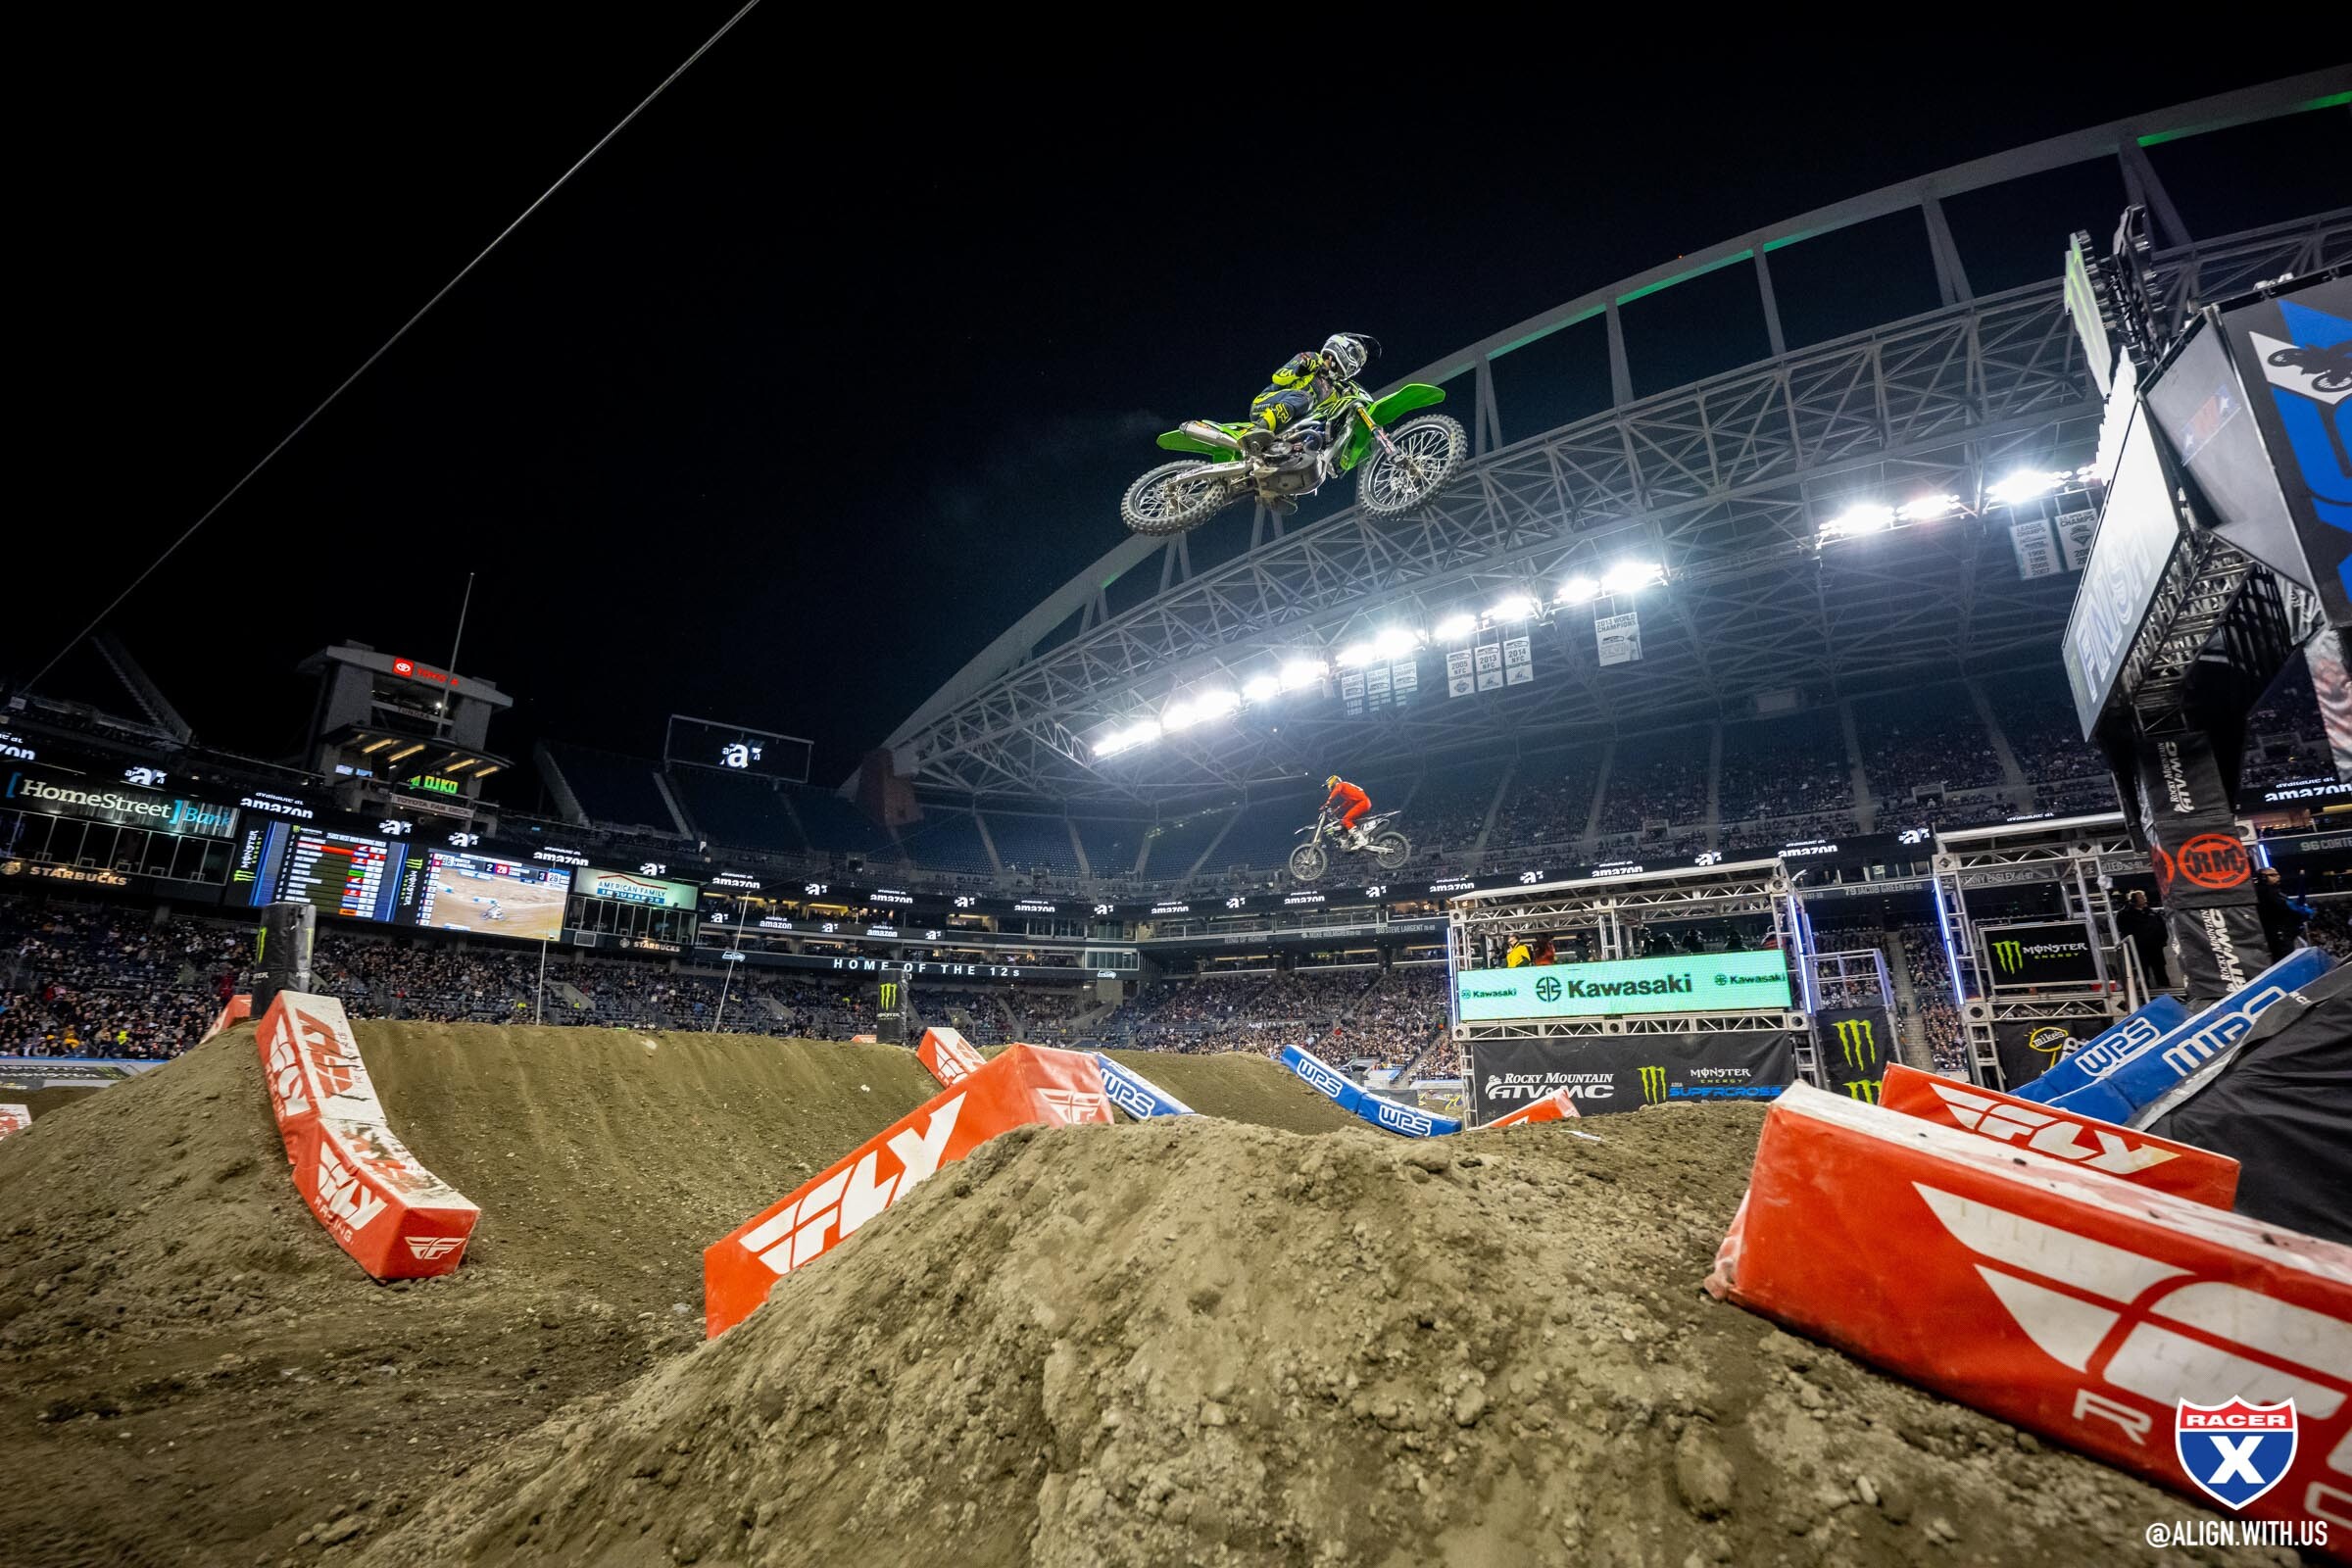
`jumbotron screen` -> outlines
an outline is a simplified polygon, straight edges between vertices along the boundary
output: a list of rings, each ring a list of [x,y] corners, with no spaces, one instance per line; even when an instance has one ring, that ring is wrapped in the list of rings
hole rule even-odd
[[[557,940],[561,934],[570,880],[569,871],[491,857],[429,850],[423,887],[417,899],[416,925],[536,940]]]
[[[396,919],[404,872],[414,852],[400,841],[329,830],[274,819],[246,831],[232,881],[233,897],[257,906],[273,902],[308,903],[326,916],[385,922]]]
[[[1675,1012],[1780,1010],[1791,1006],[1792,995],[1785,956],[1775,949],[1754,951],[1504,968],[1471,968],[1456,973],[1457,1015],[1463,1022],[1590,1017]]]

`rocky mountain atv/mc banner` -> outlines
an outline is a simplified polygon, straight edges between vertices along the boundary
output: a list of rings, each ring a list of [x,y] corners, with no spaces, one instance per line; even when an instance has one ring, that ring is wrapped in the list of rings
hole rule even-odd
[[[1541,1040],[1477,1041],[1472,1044],[1474,1120],[1484,1125],[1558,1091],[1574,1102],[1580,1116],[1638,1109],[1652,1104],[1775,1099],[1795,1076],[1794,1037],[1785,1032],[1755,1030]]]

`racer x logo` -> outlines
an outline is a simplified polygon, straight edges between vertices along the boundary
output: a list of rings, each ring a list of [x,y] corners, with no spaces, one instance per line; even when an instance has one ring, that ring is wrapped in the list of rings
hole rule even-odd
[[[851,1164],[828,1175],[741,1238],[740,1245],[779,1276],[802,1266],[862,1226],[916,1184],[934,1173],[945,1155],[965,1097],[959,1093],[940,1105],[920,1134],[910,1125],[889,1136],[883,1150],[869,1150]],[[881,1159],[886,1152],[900,1168],[888,1177],[880,1176]]]
[[[2147,1448],[2159,1412],[2290,1401],[2326,1450],[2328,1470],[2352,1482],[2352,1439],[2339,1420],[2352,1391],[2352,1326],[2338,1318],[2036,1220],[1984,1201],[1917,1183],[1913,1187],[1950,1235],[1980,1258],[1976,1270],[2006,1313],[2044,1354],[2088,1380],[2076,1391],[2071,1416],[2078,1426],[2104,1420],[2136,1446]],[[2352,1527],[2352,1489],[2314,1477],[2291,1505],[2319,1518]]]
[[[2089,1128],[2052,1113],[1977,1095],[1939,1081],[1930,1084],[1960,1126],[1996,1141],[2021,1144],[2037,1152],[2124,1177],[2177,1157],[2173,1152],[2149,1146],[2132,1147],[2130,1140],[2104,1128]],[[2081,1141],[2085,1132],[2095,1141],[2095,1146]]]

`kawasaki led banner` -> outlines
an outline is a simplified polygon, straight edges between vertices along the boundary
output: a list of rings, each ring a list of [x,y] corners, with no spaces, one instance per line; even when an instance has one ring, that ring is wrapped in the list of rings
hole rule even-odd
[[[2063,986],[2079,987],[2097,983],[2097,969],[2090,939],[2080,921],[1981,927],[1990,982],[1997,989]]]
[[[1466,969],[1457,976],[1457,1015],[1465,1022],[1680,1012],[1782,1010],[1792,1005],[1786,960],[1778,951],[1764,950],[1557,965]]]

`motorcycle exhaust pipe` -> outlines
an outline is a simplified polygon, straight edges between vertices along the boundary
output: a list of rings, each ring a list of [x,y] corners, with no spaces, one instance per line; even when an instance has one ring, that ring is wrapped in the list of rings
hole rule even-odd
[[[1237,452],[1243,451],[1240,440],[1214,425],[1201,420],[1186,420],[1179,427],[1182,432],[1203,442]]]

